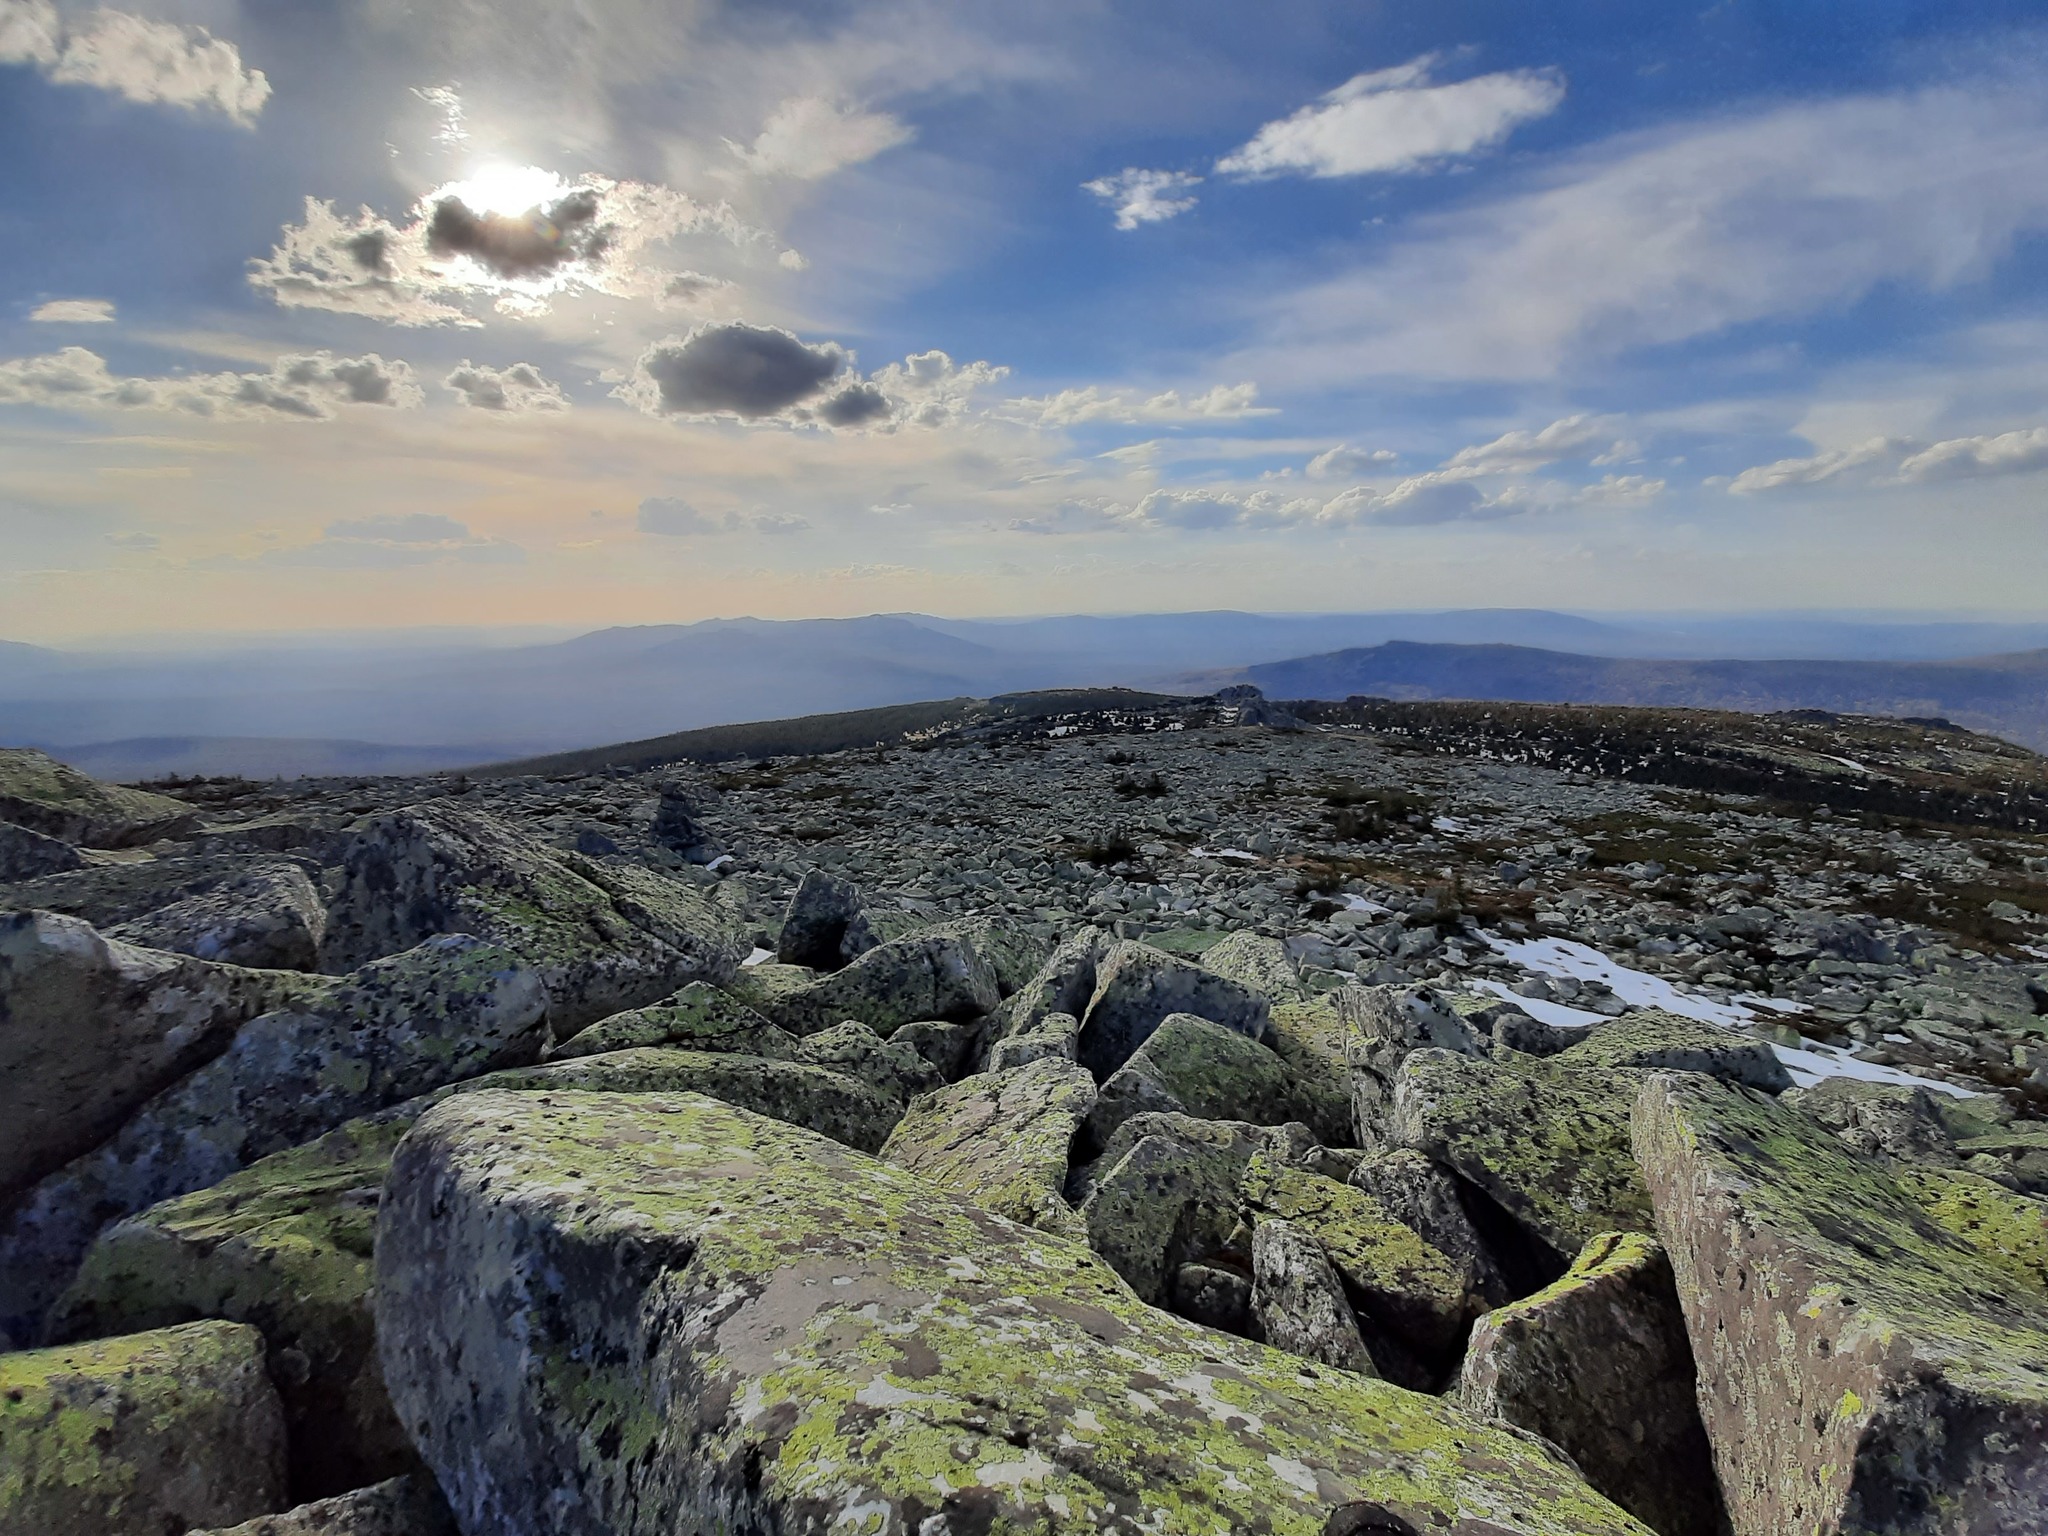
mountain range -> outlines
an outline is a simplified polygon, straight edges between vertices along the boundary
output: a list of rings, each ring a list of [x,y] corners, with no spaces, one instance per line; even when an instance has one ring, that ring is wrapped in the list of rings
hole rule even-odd
[[[260,776],[410,772],[532,756],[722,724],[1053,687],[1130,686],[1189,692],[1250,680],[1275,697],[1345,697],[1350,693],[1553,701],[1681,703],[1743,709],[1810,708],[1949,717],[2035,745],[2048,745],[2048,650],[2048,624],[1937,623],[1822,615],[1590,617],[1542,610],[1472,610],[1434,613],[1271,616],[1233,612],[965,621],[912,614],[786,621],[733,619],[600,630],[563,639],[507,643],[474,633],[189,643],[86,652],[0,642],[0,743],[40,746],[108,778],[231,772]]]

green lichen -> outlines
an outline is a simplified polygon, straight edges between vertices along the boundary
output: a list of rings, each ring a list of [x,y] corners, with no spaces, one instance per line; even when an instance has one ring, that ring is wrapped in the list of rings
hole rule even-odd
[[[1089,1075],[1068,1061],[1049,1057],[1010,1072],[976,1075],[917,1099],[882,1150],[883,1157],[998,1214],[1040,1229],[1077,1235],[1083,1228],[1062,1194],[1075,1133],[1096,1095]]]
[[[637,1047],[674,1047],[699,1050],[728,1051],[787,1060],[795,1054],[795,1040],[735,997],[704,982],[693,982],[664,1002],[616,1014],[591,1025],[549,1052],[552,1059],[586,1056]]]
[[[703,1099],[479,1095],[445,1104],[422,1122],[401,1156],[380,1242],[391,1350],[431,1460],[457,1498],[488,1496],[513,1521],[570,1485],[619,1536],[645,1536],[712,1519],[872,1533],[909,1530],[942,1513],[994,1532],[1321,1533],[1334,1505],[1370,1498],[1422,1530],[1482,1520],[1505,1532],[1640,1536],[1641,1528],[1527,1443],[1424,1397],[1202,1330],[1144,1307],[1084,1248],[998,1220],[909,1174]],[[439,1344],[479,1303],[442,1278],[481,1267],[502,1280],[484,1301],[522,1341],[448,1373]],[[604,1273],[622,1287],[596,1302],[552,1289],[548,1275]],[[654,1260],[623,1271],[609,1257],[627,1249]],[[497,1433],[470,1441],[472,1416],[490,1415]],[[513,1231],[532,1234],[521,1251],[493,1246]]]
[[[1970,1246],[1983,1261],[2040,1294],[2044,1303],[2048,1303],[2048,1203],[2016,1193],[1992,1180],[1966,1170],[1903,1168],[1893,1170],[1901,1186],[1935,1223]]]

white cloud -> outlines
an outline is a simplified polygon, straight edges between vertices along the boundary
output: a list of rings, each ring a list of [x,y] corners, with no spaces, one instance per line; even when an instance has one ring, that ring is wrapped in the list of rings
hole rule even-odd
[[[1131,168],[1083,183],[1083,189],[1113,206],[1116,229],[1130,232],[1144,224],[1164,222],[1196,206],[1196,197],[1179,195],[1200,184],[1203,178],[1189,173]]]
[[[1526,473],[1568,457],[1580,456],[1597,444],[1612,441],[1613,428],[1587,415],[1575,415],[1554,422],[1536,432],[1524,429],[1509,431],[1489,442],[1462,448],[1447,461],[1446,468],[1470,469],[1479,473]]]
[[[262,71],[244,69],[238,48],[204,30],[104,9],[93,12],[82,26],[67,29],[51,0],[5,0],[0,5],[0,63],[35,65],[54,83],[87,85],[112,91],[132,101],[217,111],[242,126],[251,126],[272,92]]]
[[[397,224],[363,208],[350,219],[324,200],[307,198],[303,223],[285,228],[271,256],[250,262],[249,282],[281,305],[352,313],[409,326],[479,324],[463,306],[474,298],[489,299],[502,314],[528,318],[546,313],[555,297],[582,292],[660,300],[680,281],[694,291],[704,275],[663,270],[646,260],[653,248],[687,236],[708,236],[742,249],[774,247],[773,237],[741,221],[728,205],[707,205],[665,186],[588,175],[573,183],[534,167],[500,167],[466,181],[448,183],[420,199]]]
[[[900,420],[907,425],[934,427],[948,424],[966,415],[975,391],[996,384],[1008,375],[1011,370],[982,361],[958,364],[946,352],[935,349],[907,357],[904,362],[885,365],[872,375],[872,382],[897,406]]]
[[[112,301],[99,299],[51,300],[32,310],[27,317],[30,321],[46,323],[84,324],[112,323],[116,318],[116,307]]]
[[[910,140],[914,136],[909,126],[888,113],[861,110],[820,96],[797,96],[784,101],[774,110],[751,146],[727,144],[749,171],[761,176],[782,176],[802,180],[819,180],[849,166],[860,164]]]
[[[1665,480],[1637,475],[1609,475],[1597,482],[1582,486],[1572,499],[1580,505],[1630,507],[1646,506],[1660,498],[1668,488]]]
[[[420,403],[421,395],[408,364],[371,355],[340,359],[327,352],[282,357],[265,373],[184,374],[159,377],[122,377],[111,374],[103,358],[85,348],[69,347],[49,354],[0,362],[0,405],[25,405],[52,408],[168,411],[222,419],[280,417],[322,421],[334,415],[336,407],[353,405],[410,408]]]
[[[1330,449],[1312,458],[1306,466],[1305,473],[1309,479],[1330,479],[1351,478],[1387,468],[1397,460],[1398,455],[1388,449],[1364,450],[1345,444]]]
[[[1747,495],[1824,482],[1850,471],[1895,460],[1911,446],[1893,437],[1879,436],[1847,448],[1828,450],[1809,457],[1784,459],[1744,470],[1731,481],[1728,488],[1732,494]]]
[[[466,406],[506,414],[568,410],[570,405],[559,384],[548,379],[532,364],[516,363],[500,370],[466,361],[443,379],[444,386],[458,395]]]
[[[1390,252],[1275,300],[1256,317],[1265,340],[1237,360],[1250,374],[1286,374],[1304,389],[1369,377],[1538,378],[1634,348],[1714,335],[1737,325],[1840,309],[1889,284],[1939,291],[1984,278],[2026,233],[2048,228],[2048,91],[2038,76],[2018,70],[1961,84],[1767,109],[1623,138],[1566,159],[1534,191],[1418,221]]]
[[[1423,526],[1458,521],[1494,520],[1524,509],[1514,498],[1490,499],[1473,483],[1470,471],[1442,470],[1405,478],[1389,489],[1357,486],[1325,502],[1315,516],[1319,523],[1341,525]]]
[[[1359,75],[1287,118],[1266,124],[1248,143],[1216,163],[1217,174],[1247,178],[1296,173],[1318,178],[1413,172],[1500,143],[1517,126],[1552,113],[1565,98],[1564,78],[1555,70],[1510,70],[1445,84],[1432,83],[1439,56],[1431,54],[1391,69]]]
[[[1900,478],[1913,482],[2000,476],[2048,469],[2048,426],[1997,434],[1944,440],[1904,459],[1898,470]]]
[[[1275,408],[1256,406],[1258,390],[1254,383],[1227,386],[1219,385],[1199,394],[1183,395],[1179,390],[1168,390],[1147,396],[1136,390],[1090,386],[1068,389],[1047,397],[1020,397],[1006,403],[1005,412],[1045,427],[1054,428],[1098,422],[1125,424],[1195,422],[1243,419],[1278,414]]]

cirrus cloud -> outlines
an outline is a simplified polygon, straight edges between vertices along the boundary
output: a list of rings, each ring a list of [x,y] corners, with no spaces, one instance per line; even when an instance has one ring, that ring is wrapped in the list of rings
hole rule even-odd
[[[728,147],[748,170],[757,175],[816,181],[844,168],[865,162],[912,139],[911,128],[888,113],[862,110],[821,96],[798,96],[785,100],[772,112],[751,147],[728,142]]]

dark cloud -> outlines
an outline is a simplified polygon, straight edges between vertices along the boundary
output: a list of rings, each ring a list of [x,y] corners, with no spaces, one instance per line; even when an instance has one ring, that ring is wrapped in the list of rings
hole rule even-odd
[[[735,323],[701,326],[682,339],[672,338],[651,346],[639,360],[639,385],[629,396],[661,414],[732,415],[751,421],[776,416],[813,400],[848,366],[847,354],[835,344],[807,345],[786,330]]]
[[[514,215],[475,212],[458,196],[445,197],[433,206],[426,233],[428,249],[437,256],[468,255],[502,279],[524,279],[544,276],[570,262],[597,263],[610,243],[611,230],[597,221],[601,203],[594,189],[579,188],[554,202]]]
[[[819,409],[819,417],[829,425],[837,427],[858,426],[889,417],[892,408],[886,396],[872,384],[860,383],[851,385],[829,399]]]
[[[545,377],[533,364],[517,363],[501,369],[465,362],[444,378],[443,385],[460,396],[466,405],[478,409],[508,414],[536,411],[562,411],[570,405],[559,386]]]

